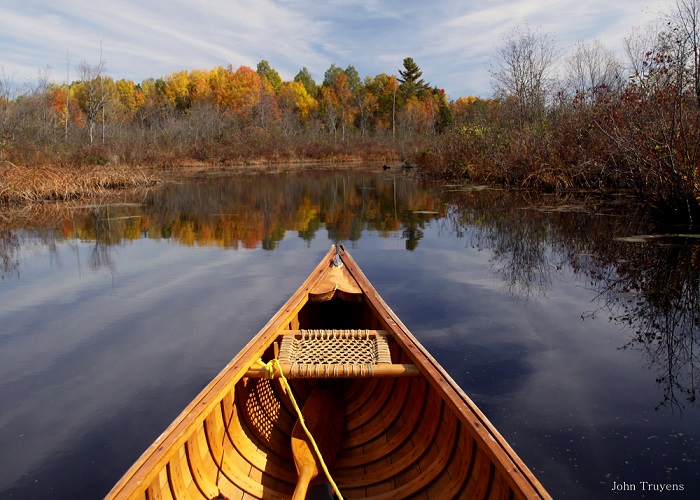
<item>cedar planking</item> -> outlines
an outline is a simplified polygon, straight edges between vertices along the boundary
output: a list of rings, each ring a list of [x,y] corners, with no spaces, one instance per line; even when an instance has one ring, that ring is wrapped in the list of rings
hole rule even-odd
[[[344,400],[339,445],[318,447],[333,450],[325,461],[344,498],[434,498],[533,499],[552,498],[498,431],[390,309],[343,246],[333,247],[299,288],[238,355],[208,384],[108,493],[107,500],[171,498],[290,499],[298,482],[291,437],[298,419],[295,411],[278,378],[281,370],[288,379],[299,406],[321,389]],[[280,357],[286,356],[285,339],[320,346],[313,366]],[[372,342],[386,355],[377,361],[357,358],[360,346]],[[265,378],[265,369],[257,363],[278,359],[272,379]],[[326,482],[322,472],[310,484]],[[313,408],[324,407],[315,395]]]

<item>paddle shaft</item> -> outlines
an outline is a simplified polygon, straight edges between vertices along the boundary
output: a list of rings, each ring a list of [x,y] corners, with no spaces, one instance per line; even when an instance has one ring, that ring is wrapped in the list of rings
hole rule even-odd
[[[336,387],[319,385],[314,388],[306,401],[302,410],[302,414],[307,428],[313,437],[328,467],[334,460],[340,444],[344,415],[344,401],[341,393]],[[298,481],[293,496],[293,500],[301,500],[305,498],[310,483],[319,473],[320,468],[316,453],[300,422],[296,422],[292,434],[292,452],[298,474]]]

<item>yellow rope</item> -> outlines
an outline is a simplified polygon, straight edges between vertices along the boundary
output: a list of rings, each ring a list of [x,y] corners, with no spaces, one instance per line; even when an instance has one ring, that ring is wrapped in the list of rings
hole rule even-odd
[[[279,371],[281,382],[284,389],[288,394],[293,405],[298,415],[299,421],[315,451],[321,466],[335,493],[339,500],[344,500],[326,465],[319,449],[314,439],[306,425],[300,408],[297,403],[287,380],[283,373],[279,360],[275,358],[266,363],[259,359],[257,363],[265,368],[265,378],[270,379],[274,378],[275,371],[274,366],[276,364]]]

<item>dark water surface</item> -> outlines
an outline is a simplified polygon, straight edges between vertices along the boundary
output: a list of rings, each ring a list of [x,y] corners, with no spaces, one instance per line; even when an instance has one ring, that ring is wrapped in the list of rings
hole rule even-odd
[[[700,412],[697,402],[700,308],[700,241],[686,229],[664,237],[642,237],[660,231],[645,224],[642,214],[618,201],[576,200],[426,183],[415,178],[368,169],[330,170],[215,177],[148,193],[124,203],[78,207],[39,208],[22,218],[7,213],[0,221],[0,498],[101,498],[178,413],[245,344],[296,289],[334,242],[344,243],[388,304],[486,414],[555,498],[699,498]],[[674,490],[659,493],[657,484]]]

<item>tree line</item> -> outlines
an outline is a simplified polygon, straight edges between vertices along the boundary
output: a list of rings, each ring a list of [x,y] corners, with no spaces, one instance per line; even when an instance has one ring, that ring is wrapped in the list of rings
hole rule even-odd
[[[397,75],[383,73],[362,78],[354,67],[330,66],[318,84],[305,67],[290,81],[284,81],[265,59],[255,69],[245,66],[183,71],[138,83],[114,79],[104,72],[104,61],[78,66],[78,80],[60,85],[42,77],[34,88],[13,96],[10,79],[0,76],[0,162],[18,165],[110,163],[169,165],[198,161],[213,164],[320,159],[370,158],[388,161],[402,160],[423,166],[428,174],[552,190],[592,189],[629,191],[659,211],[694,219],[699,211],[698,161],[700,156],[700,0],[673,0],[667,10],[660,14],[653,28],[633,29],[624,39],[625,59],[621,59],[598,40],[578,43],[565,57],[551,34],[523,25],[511,30],[490,57],[493,96],[486,98],[468,96],[449,101],[443,90],[424,81],[419,65],[409,56]]]
[[[323,83],[317,84],[305,67],[290,81],[283,81],[278,72],[264,59],[255,68],[230,66],[177,72],[159,79],[148,79],[138,83],[128,80],[116,80],[105,74],[103,60],[94,66],[83,62],[78,68],[79,78],[71,83],[55,84],[43,77],[35,88],[14,98],[9,95],[10,83],[0,84],[0,138],[4,160],[17,164],[28,165],[46,162],[64,162],[68,164],[88,160],[107,162],[114,158],[127,163],[201,161],[205,162],[321,158],[353,154],[373,142],[379,157],[396,157],[395,145],[440,132],[449,124],[449,104],[443,90],[432,87],[421,78],[422,72],[412,58],[406,58],[399,75],[380,74],[363,79],[352,65],[344,69],[332,64],[325,73]]]
[[[578,43],[568,56],[562,56],[552,35],[526,26],[518,26],[508,34],[491,58],[490,65],[494,93],[491,99],[462,98],[451,104],[454,126],[433,140],[421,159],[434,175],[487,180],[514,186],[533,187],[553,191],[588,189],[629,192],[659,213],[671,216],[673,221],[695,221],[700,211],[700,0],[675,0],[653,25],[632,31],[622,40],[626,59],[621,60],[598,40]]]

